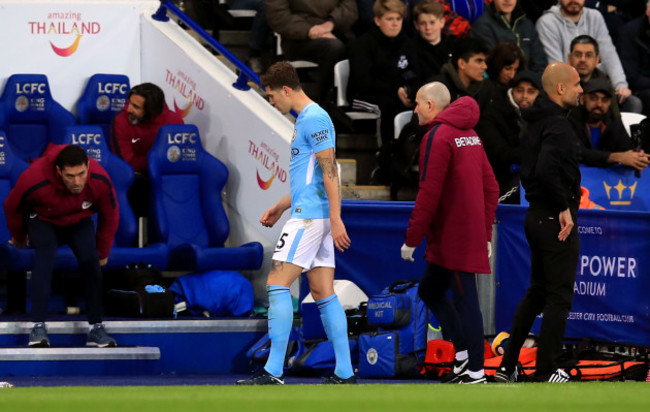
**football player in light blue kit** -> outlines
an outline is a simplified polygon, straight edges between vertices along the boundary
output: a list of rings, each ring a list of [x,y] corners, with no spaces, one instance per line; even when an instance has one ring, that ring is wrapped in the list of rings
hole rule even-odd
[[[333,344],[336,360],[335,372],[322,383],[329,384],[345,384],[356,383],[351,363],[345,313],[334,291],[333,285],[335,264],[334,247],[343,253],[351,244],[341,217],[341,201],[338,171],[334,153],[335,143],[334,129],[329,115],[303,92],[296,70],[287,62],[277,62],[260,79],[271,104],[284,115],[292,110],[298,113],[291,145],[290,176],[290,193],[268,209],[259,220],[263,226],[272,227],[287,209],[291,208],[291,218],[285,225],[274,251],[272,268],[268,276],[267,287],[269,302],[269,320],[268,324],[271,347],[269,357],[264,367],[248,379],[237,381],[239,385],[255,385],[284,384],[283,368],[289,336],[293,321],[293,308],[289,287],[302,273],[306,271],[312,295],[319,308],[323,325],[329,340]]]

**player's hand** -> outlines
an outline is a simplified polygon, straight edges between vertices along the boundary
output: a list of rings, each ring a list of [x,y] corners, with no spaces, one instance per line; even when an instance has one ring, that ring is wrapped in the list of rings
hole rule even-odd
[[[563,242],[567,239],[570,234],[573,227],[574,227],[574,223],[569,208],[559,213],[559,221],[561,229],[558,235],[558,239]]]
[[[107,256],[106,258],[100,259],[99,262],[101,267],[105,266],[107,264],[108,258]]]
[[[282,216],[283,210],[280,210],[274,205],[264,212],[264,213],[260,219],[261,224],[266,227],[272,227],[280,218]]]
[[[490,241],[487,241],[487,248],[488,254],[488,258],[491,258],[492,254],[492,246]]]
[[[413,254],[416,248],[414,247],[410,247],[408,246],[404,243],[401,248],[401,256],[404,261],[414,262]]]
[[[29,246],[29,242],[28,237],[25,237],[25,239],[21,241],[19,241],[12,237],[8,242],[10,244],[17,248],[21,249],[22,248],[27,247]]]
[[[331,228],[332,236],[334,243],[335,247],[341,252],[343,252],[350,247],[351,241],[348,235],[344,224],[340,218],[335,220],[331,220]]]

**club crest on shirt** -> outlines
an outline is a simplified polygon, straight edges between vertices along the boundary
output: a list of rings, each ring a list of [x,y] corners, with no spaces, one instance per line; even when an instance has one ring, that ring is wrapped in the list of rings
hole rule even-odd
[[[405,55],[401,55],[397,64],[397,67],[400,69],[406,69],[409,65],[409,63],[407,58]]]

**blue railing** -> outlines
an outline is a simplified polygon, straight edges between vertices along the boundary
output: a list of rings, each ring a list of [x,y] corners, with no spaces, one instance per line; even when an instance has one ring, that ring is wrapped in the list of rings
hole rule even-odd
[[[237,80],[232,86],[237,89],[246,91],[250,89],[248,82],[252,81],[260,87],[260,79],[258,75],[234,55],[225,47],[217,41],[201,27],[170,1],[162,1],[160,7],[152,17],[156,21],[168,21],[167,11],[171,11],[180,21],[195,32],[215,50],[233,64],[239,71],[239,76]]]

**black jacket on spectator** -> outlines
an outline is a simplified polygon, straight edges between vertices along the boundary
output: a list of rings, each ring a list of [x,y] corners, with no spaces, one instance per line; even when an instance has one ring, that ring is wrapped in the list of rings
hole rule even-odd
[[[431,44],[418,34],[416,34],[413,40],[414,46],[416,50],[418,59],[418,65],[422,79],[427,79],[440,73],[443,65],[449,61],[454,42],[454,39],[447,36],[441,33],[441,41],[435,46]]]
[[[627,24],[621,29],[618,47],[619,56],[625,71],[626,77],[632,90],[637,94],[636,92],[646,91],[650,92],[650,26],[647,15],[643,16],[632,21]]]
[[[396,37],[392,38],[385,36],[376,26],[360,37],[349,43],[350,76],[348,86],[348,100],[358,99],[379,105],[402,105],[396,93],[399,88],[405,86],[409,91],[409,96],[414,100],[419,82],[419,72],[417,66],[416,50],[412,42],[402,33]]]
[[[604,127],[598,140],[598,146],[594,147],[590,136],[589,127],[586,122],[588,114],[584,107],[580,106],[572,110],[569,116],[570,121],[581,143],[580,158],[580,162],[588,166],[597,167],[608,167],[612,165],[606,161],[611,152],[621,152],[634,149],[634,145],[625,128],[620,117],[613,114],[610,109],[604,121]]]
[[[472,24],[472,28],[469,33],[470,36],[483,40],[490,49],[500,42],[513,42],[521,49],[528,62],[528,68],[533,71],[541,73],[545,68],[547,64],[547,58],[544,49],[534,25],[527,17],[519,5],[516,6],[512,13],[510,22],[499,12],[496,9],[493,2],[486,9],[484,13]]]
[[[522,160],[521,177],[522,185],[526,192],[526,196],[531,208],[540,208],[556,213],[569,209],[574,213],[578,210],[581,194],[581,176],[579,166],[579,157],[580,143],[567,117],[567,111],[544,96],[539,96],[535,101],[533,107],[525,111],[522,115],[527,124],[522,136],[521,147]]]
[[[519,167],[521,163],[520,140],[521,131],[525,123],[521,116],[520,110],[509,98],[502,103],[489,105],[483,112],[475,129],[482,141],[489,161],[499,184],[501,196],[513,187],[519,185]]]
[[[482,87],[482,82],[473,82],[467,88],[462,82],[456,70],[451,62],[447,62],[442,67],[440,74],[428,79],[425,83],[436,81],[443,83],[449,90],[451,97],[451,102],[463,96],[469,96],[474,98],[479,101],[478,97]]]

